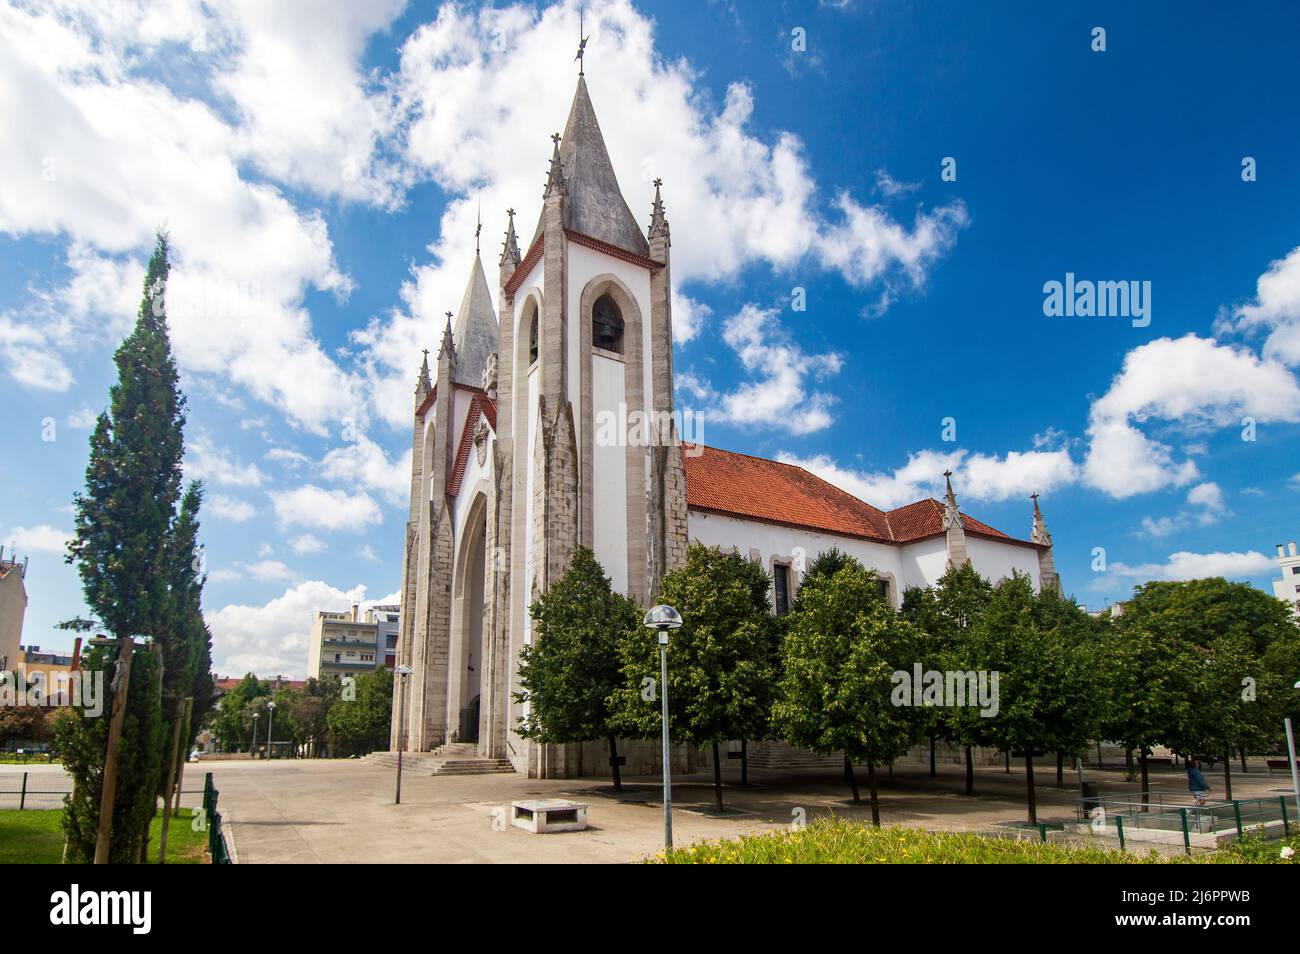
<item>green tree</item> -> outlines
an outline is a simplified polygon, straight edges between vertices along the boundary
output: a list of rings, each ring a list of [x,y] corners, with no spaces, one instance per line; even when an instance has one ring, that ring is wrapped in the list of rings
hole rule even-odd
[[[966,663],[969,655],[968,642],[973,625],[984,612],[992,596],[993,586],[967,562],[959,567],[949,567],[932,587],[910,587],[905,591],[901,613],[918,628],[921,643],[917,658],[926,665],[942,671],[952,670],[963,671],[973,668]],[[943,738],[963,745],[965,758],[965,795],[974,795],[973,747],[989,744],[985,734],[988,724],[969,708],[934,707],[923,710],[930,742],[932,776],[936,775],[933,762],[935,737]]]
[[[165,734],[160,699],[161,658],[148,644],[137,644],[133,653],[122,734],[118,749],[117,776],[110,834],[109,863],[137,863],[146,849],[148,827],[154,816]],[[62,821],[71,863],[90,863],[94,857],[100,813],[104,762],[110,714],[114,703],[113,676],[116,666],[117,646],[92,646],[82,659],[82,670],[103,681],[103,714],[96,716],[74,706],[64,711],[56,721],[55,736],[65,768],[75,781],[72,793],[66,797]]]
[[[615,791],[621,791],[621,775],[618,763],[617,734],[612,697],[624,683],[619,660],[622,642],[640,626],[640,612],[634,600],[616,593],[590,548],[578,547],[565,574],[534,601],[531,611],[534,622],[534,640],[521,651],[519,666],[520,691],[515,700],[528,705],[528,714],[521,720],[520,735],[544,743],[571,743],[607,738]]]
[[[675,607],[683,617],[683,626],[672,634],[668,651],[669,737],[679,743],[713,747],[715,801],[718,812],[723,810],[720,759],[720,744],[731,739],[766,738],[771,732],[770,715],[774,694],[776,625],[768,603],[769,580],[758,562],[696,542],[689,547],[686,565],[665,574],[660,589],[660,601]],[[643,685],[659,686],[660,671],[657,633],[638,626],[622,644],[624,684],[613,694],[617,721],[636,735],[658,736],[661,718],[657,693],[648,699]]]
[[[192,682],[198,657],[191,645],[191,626],[177,626],[179,608],[189,597],[175,590],[177,531],[190,537],[188,547],[192,551],[200,493],[196,487],[179,515],[185,398],[181,395],[167,330],[164,294],[169,271],[167,239],[160,234],[149,262],[136,325],[114,354],[118,380],[110,389],[108,409],[99,416],[91,436],[84,491],[74,498],[74,536],[68,547],[68,562],[76,564],[87,605],[113,636],[153,639],[162,654],[138,650],[132,666],[126,723],[119,755],[118,784],[112,831],[112,854],[123,860],[140,856],[163,775],[162,691],[169,692],[168,716],[176,717],[175,690]],[[99,788],[104,752],[105,731],[84,709],[74,708],[71,719],[61,722],[63,743],[75,753],[70,764],[80,803],[65,814],[70,835],[81,840],[97,826],[98,802],[88,797]],[[101,648],[88,654],[88,669],[108,677],[116,653]],[[134,854],[121,855],[118,846],[137,848]],[[137,826],[134,831],[121,830],[122,824]]]
[[[332,706],[327,716],[332,748],[341,755],[363,754],[387,747],[391,722],[393,683],[393,673],[385,668],[356,676],[355,700],[342,699]]]
[[[879,800],[874,766],[892,761],[907,751],[917,733],[918,721],[913,709],[892,704],[893,673],[899,669],[910,670],[919,642],[915,626],[894,612],[883,598],[875,575],[850,558],[831,576],[806,576],[800,591],[800,608],[792,617],[782,648],[782,676],[772,718],[778,733],[789,742],[825,754],[843,750],[855,804],[861,801],[852,763],[867,763],[873,824],[880,825]]]
[[[329,711],[340,698],[341,686],[338,680],[309,678],[300,692],[293,693],[289,706],[290,715],[298,733],[296,740],[309,747],[313,755],[320,756],[327,745],[329,736],[328,717]]]
[[[998,674],[997,713],[986,719],[988,740],[1004,751],[1023,750],[1026,773],[1028,821],[1033,824],[1037,822],[1034,759],[1035,750],[1072,750],[1090,736],[1096,694],[1094,682],[1089,670],[1090,659],[1053,616],[1065,608],[1048,601],[1061,599],[1052,593],[1036,596],[1029,576],[1017,572],[996,587],[987,608],[971,629],[970,650],[974,669]]]
[[[222,696],[216,710],[211,717],[211,731],[220,740],[225,751],[235,751],[244,747],[251,752],[254,744],[250,705],[258,698],[271,695],[269,685],[258,680],[252,673],[247,673],[240,682]]]

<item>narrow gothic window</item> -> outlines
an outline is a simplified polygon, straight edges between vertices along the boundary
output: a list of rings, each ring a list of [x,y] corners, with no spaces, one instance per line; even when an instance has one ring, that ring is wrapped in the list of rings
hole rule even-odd
[[[775,605],[775,611],[777,615],[785,615],[789,609],[789,565],[776,564],[773,569],[773,574]]]
[[[592,343],[594,347],[619,354],[623,354],[623,340],[624,324],[618,307],[610,296],[606,294],[601,296],[594,304],[592,314]]]
[[[535,311],[530,321],[529,344],[529,359],[530,365],[537,361],[539,353],[538,334],[538,316]]]

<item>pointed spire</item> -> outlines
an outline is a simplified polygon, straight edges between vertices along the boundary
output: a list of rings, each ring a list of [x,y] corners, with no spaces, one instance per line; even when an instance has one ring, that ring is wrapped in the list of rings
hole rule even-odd
[[[945,531],[955,525],[964,528],[952,485],[951,478],[952,472],[948,470],[943,473],[946,483],[946,502],[944,520]]]
[[[428,349],[423,349],[423,358],[422,365],[417,380],[416,394],[422,396],[427,393],[432,388],[428,360]]]
[[[1052,546],[1052,539],[1046,527],[1044,518],[1038,503],[1039,494],[1035,493],[1030,495],[1033,502],[1033,521],[1031,537],[1032,542],[1048,546]]]
[[[511,208],[507,210],[508,224],[499,265],[504,267],[508,261],[517,267],[521,260],[514,223],[515,210]]]
[[[1031,541],[1041,547],[1038,554],[1039,566],[1039,585],[1041,591],[1063,592],[1059,574],[1055,568],[1052,538],[1047,530],[1044,518],[1038,504],[1038,494],[1034,493],[1030,495],[1033,502],[1033,522]]]
[[[948,565],[954,567],[969,563],[964,534],[964,525],[956,500],[951,480],[952,471],[944,471],[946,486],[946,500],[943,524],[946,535],[945,545]]]
[[[446,324],[439,350],[438,356],[438,361],[442,362],[445,354],[451,361],[455,361],[456,353],[452,325],[453,312],[449,311],[444,314],[446,314]]]
[[[661,195],[662,178],[654,179],[655,194],[652,209],[652,216],[648,236],[652,244],[657,238],[662,238],[670,244],[669,225],[666,217]]]
[[[473,261],[469,278],[456,316],[453,335],[456,349],[456,368],[452,378],[457,382],[475,387],[481,386],[483,373],[491,353],[497,349],[498,324],[481,258],[476,256]]]
[[[548,178],[544,194],[545,199],[557,194],[563,195],[565,191],[565,178],[560,151],[561,136],[558,132],[552,135],[553,147],[553,153],[550,163]]]
[[[553,152],[551,180],[558,179],[565,196],[562,211],[562,222],[564,227],[637,255],[649,257],[649,247],[645,234],[622,194],[599,125],[584,77],[580,77],[564,131]],[[542,210],[532,242],[544,233],[546,213]],[[552,194],[553,183],[548,179],[547,196]],[[557,158],[560,168],[555,168]]]

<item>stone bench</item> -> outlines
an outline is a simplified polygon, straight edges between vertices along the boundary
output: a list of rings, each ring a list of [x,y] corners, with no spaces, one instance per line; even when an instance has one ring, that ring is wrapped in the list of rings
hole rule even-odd
[[[587,826],[587,804],[558,799],[532,799],[512,802],[511,819],[513,825],[532,833],[545,833],[586,830]]]

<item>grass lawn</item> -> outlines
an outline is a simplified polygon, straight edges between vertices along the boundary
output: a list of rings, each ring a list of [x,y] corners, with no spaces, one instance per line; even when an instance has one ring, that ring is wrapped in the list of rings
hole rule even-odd
[[[1297,838],[1284,843],[1248,840],[1242,845],[1192,857],[1159,855],[1155,852],[1127,852],[1097,847],[1042,843],[1035,840],[1016,841],[963,833],[930,832],[900,827],[885,827],[880,829],[841,819],[822,819],[798,831],[775,832],[676,848],[665,856],[662,852],[650,861],[671,864],[823,864],[827,863],[906,864],[1135,864],[1158,863],[1270,863],[1283,861],[1281,850],[1284,844],[1296,845]]]
[[[59,864],[63,855],[62,810],[0,810],[0,864],[34,863],[41,864]],[[192,810],[182,808],[180,818],[173,817],[169,826],[167,858],[168,864],[202,864],[208,862],[206,831],[194,832],[191,827]],[[150,845],[150,863],[156,863],[158,841],[161,830],[161,810],[152,823]]]

